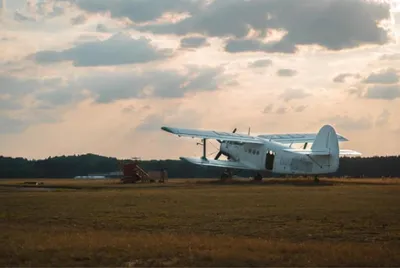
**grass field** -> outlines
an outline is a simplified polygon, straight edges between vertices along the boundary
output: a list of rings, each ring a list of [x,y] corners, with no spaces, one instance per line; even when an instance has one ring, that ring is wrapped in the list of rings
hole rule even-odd
[[[165,184],[116,185],[114,181],[46,180],[42,186],[19,187],[25,180],[0,180],[0,266],[210,266],[400,266],[400,179],[360,180],[355,179],[323,180],[318,185],[310,181],[280,180],[267,180],[262,183],[239,182],[232,184],[214,183],[208,180],[171,180]]]

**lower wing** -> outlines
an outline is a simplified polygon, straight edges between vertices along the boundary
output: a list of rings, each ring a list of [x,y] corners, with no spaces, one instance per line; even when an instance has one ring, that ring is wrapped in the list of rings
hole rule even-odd
[[[186,157],[182,157],[179,159],[198,165],[207,166],[225,168],[238,169],[253,170],[253,168],[242,163],[234,161],[215,160],[209,159],[196,158]]]

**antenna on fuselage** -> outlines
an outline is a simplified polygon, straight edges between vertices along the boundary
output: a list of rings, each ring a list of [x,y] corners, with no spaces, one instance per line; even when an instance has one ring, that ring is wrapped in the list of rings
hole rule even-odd
[[[248,134],[250,137],[250,126],[248,130]]]

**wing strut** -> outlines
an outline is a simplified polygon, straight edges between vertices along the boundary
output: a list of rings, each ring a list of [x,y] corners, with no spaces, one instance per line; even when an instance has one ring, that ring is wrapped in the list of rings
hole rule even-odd
[[[303,145],[303,150],[305,150],[308,144],[308,142],[305,142],[304,147]]]
[[[203,155],[202,159],[207,160],[206,155],[206,143],[207,139],[205,137],[203,140]]]

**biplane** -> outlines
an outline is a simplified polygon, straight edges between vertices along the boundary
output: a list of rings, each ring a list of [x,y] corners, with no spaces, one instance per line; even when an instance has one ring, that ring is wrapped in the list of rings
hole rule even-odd
[[[273,134],[252,136],[250,134],[242,134],[236,133],[236,128],[232,133],[215,131],[190,129],[169,127],[163,126],[162,130],[176,135],[180,137],[186,137],[199,138],[202,140],[203,154],[201,158],[185,157],[180,157],[180,159],[197,165],[224,168],[227,170],[251,170],[256,172],[255,179],[262,180],[261,172],[268,172],[279,174],[313,176],[317,179],[317,175],[335,173],[339,167],[339,157],[344,155],[353,156],[360,156],[361,153],[351,150],[339,149],[339,142],[344,142],[349,140],[337,133],[333,127],[329,125],[325,125],[316,133]],[[207,158],[207,140],[212,139],[216,140],[220,143],[219,151],[214,158]],[[293,148],[293,144],[302,144],[302,148]],[[222,155],[226,157],[226,160],[219,160]],[[309,143],[313,143],[309,149],[307,147]]]

